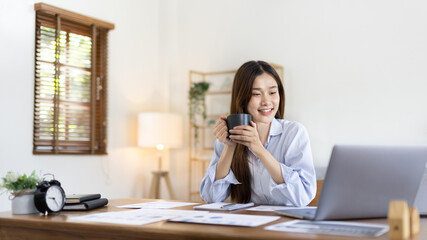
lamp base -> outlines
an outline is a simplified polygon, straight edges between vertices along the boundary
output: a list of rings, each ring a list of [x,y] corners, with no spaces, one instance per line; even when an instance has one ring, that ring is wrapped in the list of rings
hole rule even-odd
[[[160,199],[160,184],[161,178],[164,178],[165,180],[166,185],[168,189],[169,195],[171,200],[175,199],[175,196],[173,191],[171,182],[168,171],[152,171],[153,177],[150,189],[150,195],[149,193],[150,198]]]

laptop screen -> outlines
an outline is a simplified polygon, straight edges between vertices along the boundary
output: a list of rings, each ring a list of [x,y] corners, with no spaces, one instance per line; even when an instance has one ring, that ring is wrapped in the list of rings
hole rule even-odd
[[[414,205],[418,210],[421,215],[426,216],[427,216],[427,172],[425,169],[425,172],[421,181],[420,186],[417,193],[415,200]]]
[[[386,217],[388,212],[389,202],[392,200],[406,200],[409,206],[413,204],[422,177],[424,173],[427,157],[427,146],[352,146],[338,145],[333,148],[317,210],[315,220],[336,219],[348,219],[367,218]]]

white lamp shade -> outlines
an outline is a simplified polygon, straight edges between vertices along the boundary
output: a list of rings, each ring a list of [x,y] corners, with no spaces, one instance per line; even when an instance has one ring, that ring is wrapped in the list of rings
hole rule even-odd
[[[156,147],[162,144],[164,147],[175,148],[181,147],[183,139],[183,120],[181,116],[176,114],[169,113],[155,112],[148,112],[144,113],[140,113],[138,117],[138,146],[145,147]]]

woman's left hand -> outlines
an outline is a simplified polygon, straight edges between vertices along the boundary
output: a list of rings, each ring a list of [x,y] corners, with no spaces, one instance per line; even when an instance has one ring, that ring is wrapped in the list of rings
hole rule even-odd
[[[250,122],[251,126],[245,125],[238,126],[228,131],[232,134],[230,134],[229,137],[233,142],[241,144],[251,149],[254,149],[258,147],[263,147],[263,146],[259,137],[256,124],[256,123],[252,121]]]

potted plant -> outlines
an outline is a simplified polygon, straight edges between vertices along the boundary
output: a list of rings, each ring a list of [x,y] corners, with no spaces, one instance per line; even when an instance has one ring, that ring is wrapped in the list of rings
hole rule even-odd
[[[199,127],[197,123],[197,115],[200,115],[204,121],[206,118],[205,95],[209,88],[210,84],[210,83],[202,81],[203,82],[193,82],[191,85],[189,92],[189,115],[191,124],[194,128],[194,135],[195,143],[197,146],[198,133],[198,129]]]
[[[34,171],[28,176],[25,174],[21,175],[16,172],[9,171],[6,176],[2,178],[3,182],[0,187],[5,189],[11,193],[10,200],[12,200],[12,214],[29,214],[38,212],[35,207],[34,202],[34,193],[36,189],[36,185],[41,179]]]

